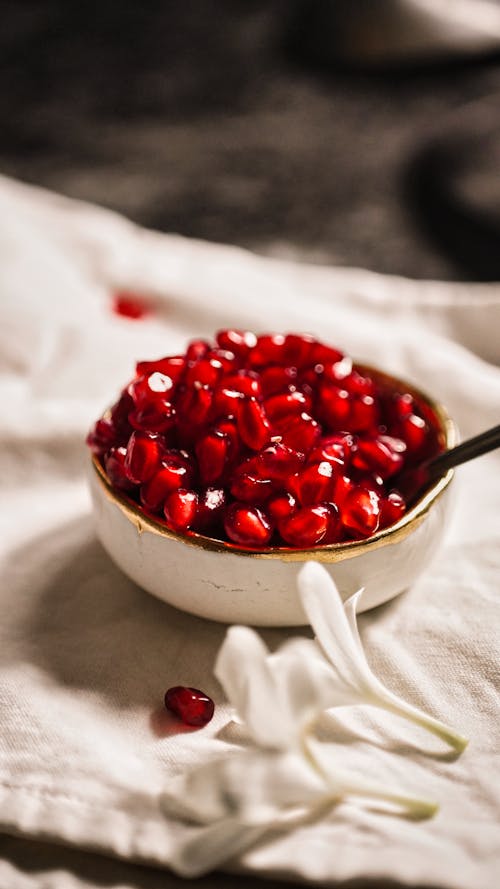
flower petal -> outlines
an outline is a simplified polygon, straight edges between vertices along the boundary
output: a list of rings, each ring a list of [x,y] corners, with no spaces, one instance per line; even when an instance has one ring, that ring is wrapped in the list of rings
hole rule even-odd
[[[268,663],[269,652],[259,636],[251,628],[240,626],[233,626],[228,631],[217,657],[214,672],[216,677],[223,687],[228,699],[246,725],[252,737],[257,744],[264,747],[287,748],[296,732],[296,727],[290,719],[289,710],[278,691],[274,677]]]
[[[334,668],[339,681],[352,695],[351,702],[356,703],[362,701],[370,685],[371,672],[365,657],[357,632],[353,633],[353,629],[344,609],[344,605],[333,579],[327,570],[317,562],[307,562],[298,573],[298,585],[302,604],[322,650]],[[352,598],[349,610],[350,614],[358,599]]]

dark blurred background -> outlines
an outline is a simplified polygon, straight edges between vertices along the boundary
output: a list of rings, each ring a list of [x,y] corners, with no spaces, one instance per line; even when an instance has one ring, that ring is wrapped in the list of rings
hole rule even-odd
[[[499,152],[500,62],[494,47],[428,59],[367,60],[356,48],[356,28],[364,26],[361,12],[350,37],[348,58],[341,52],[343,27],[332,16],[332,4],[281,0],[205,0],[195,2],[81,3],[64,0],[4,2],[1,29],[0,172],[118,210],[143,225],[216,241],[236,243],[269,255],[356,266],[417,277],[483,280],[500,279],[499,220],[500,191]]]

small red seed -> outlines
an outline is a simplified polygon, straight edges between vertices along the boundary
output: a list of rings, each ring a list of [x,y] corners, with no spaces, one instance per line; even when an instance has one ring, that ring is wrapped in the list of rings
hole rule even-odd
[[[130,481],[136,484],[141,484],[149,480],[159,468],[163,454],[165,449],[162,440],[156,435],[135,431],[130,437],[127,447],[127,452],[124,465],[126,474]]]
[[[226,511],[224,523],[225,530],[230,540],[242,546],[255,547],[266,546],[272,536],[273,528],[271,521],[264,511],[256,506],[250,506],[245,503],[233,502]]]
[[[269,440],[271,436],[271,427],[269,421],[266,416],[264,408],[253,396],[249,398],[245,398],[240,407],[238,418],[238,431],[243,442],[251,449],[257,451],[262,449]]]
[[[164,514],[168,523],[175,531],[182,532],[187,530],[194,526],[196,518],[198,505],[198,497],[195,491],[180,488],[167,496],[164,506]]]
[[[212,699],[202,691],[196,688],[181,686],[176,686],[168,689],[164,698],[165,707],[187,725],[201,727],[206,725],[212,719],[214,712],[214,703]]]

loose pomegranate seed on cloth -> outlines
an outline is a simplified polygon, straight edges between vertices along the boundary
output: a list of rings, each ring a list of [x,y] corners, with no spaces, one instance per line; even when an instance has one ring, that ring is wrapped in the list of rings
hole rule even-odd
[[[137,362],[135,377],[125,386],[117,403],[97,421],[87,437],[88,446],[101,463],[111,485],[157,521],[179,534],[200,534],[248,549],[275,547],[305,548],[367,538],[399,520],[406,511],[412,491],[401,491],[392,483],[403,469],[409,469],[443,449],[438,423],[427,403],[413,393],[391,387],[385,377],[353,363],[341,350],[305,334],[262,334],[230,329],[217,332],[213,343],[201,338],[190,342],[184,354]]]
[[[164,698],[165,707],[187,725],[201,727],[205,725],[212,719],[214,712],[214,703],[212,699],[201,690],[194,688],[182,686],[176,686],[168,689]]]

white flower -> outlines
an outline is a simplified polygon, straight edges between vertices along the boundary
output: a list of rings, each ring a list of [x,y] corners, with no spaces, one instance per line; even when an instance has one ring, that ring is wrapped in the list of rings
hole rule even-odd
[[[358,591],[343,604],[334,581],[326,569],[317,562],[307,562],[299,572],[298,583],[302,604],[322,652],[333,668],[335,689],[332,688],[331,702],[325,707],[333,707],[344,704],[366,704],[379,707],[408,719],[435,734],[460,753],[466,748],[468,741],[443,723],[401,699],[383,685],[374,675],[367,661],[358,631],[356,616],[357,603],[363,590]]]
[[[352,665],[364,661],[341,604],[342,619],[336,636],[327,626],[332,595],[339,602],[338,593],[323,583],[317,597],[311,590],[312,574],[310,569],[300,575],[303,601],[318,636],[326,645],[327,654],[334,638],[340,644],[341,658],[335,670],[312,639],[292,638],[271,655],[257,633],[246,627],[233,627],[229,629],[217,659],[215,673],[238,717],[245,725],[254,747],[236,747],[214,761],[204,763],[174,780],[162,797],[162,804],[167,812],[190,822],[175,850],[172,866],[184,876],[196,876],[206,872],[240,853],[260,839],[322,817],[346,797],[381,800],[397,811],[415,817],[430,817],[437,810],[435,805],[338,767],[333,747],[314,738],[314,726],[326,709],[339,704],[366,700],[366,688],[358,681],[363,674]]]

